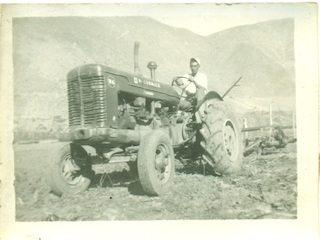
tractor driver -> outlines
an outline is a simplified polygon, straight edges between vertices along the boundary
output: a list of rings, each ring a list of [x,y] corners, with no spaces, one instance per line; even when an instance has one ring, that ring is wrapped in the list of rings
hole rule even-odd
[[[173,81],[175,81],[179,87],[185,91],[186,95],[185,99],[182,99],[179,104],[179,109],[186,111],[190,110],[193,107],[197,100],[199,100],[203,98],[206,92],[207,88],[207,76],[199,71],[200,65],[200,60],[197,58],[191,58],[190,61],[190,65],[191,73],[187,73],[185,74],[181,77],[177,76],[173,78]]]

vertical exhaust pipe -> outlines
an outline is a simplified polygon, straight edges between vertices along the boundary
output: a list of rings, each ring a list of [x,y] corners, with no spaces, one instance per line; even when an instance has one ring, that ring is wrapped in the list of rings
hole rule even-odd
[[[141,71],[139,67],[139,63],[138,59],[139,51],[140,42],[136,42],[138,41],[134,42],[134,73],[140,75],[141,75]]]

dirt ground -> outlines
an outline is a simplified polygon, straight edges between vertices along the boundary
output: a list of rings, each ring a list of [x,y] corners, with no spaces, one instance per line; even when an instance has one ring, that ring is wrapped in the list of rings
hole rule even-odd
[[[55,150],[62,144],[57,142],[42,142],[44,143],[21,144],[14,144],[15,158],[16,221],[83,221],[106,220],[164,220],[193,219],[295,219],[297,215],[296,201],[297,197],[297,176],[296,143],[291,143],[277,153],[259,156],[255,154],[247,156],[244,160],[242,170],[237,174],[229,176],[216,176],[208,175],[202,165],[192,164],[185,166],[177,163],[177,169],[172,190],[164,196],[158,197],[151,197],[144,195],[135,176],[129,173],[127,165],[107,165],[109,174],[96,174],[89,189],[81,194],[59,197],[50,192],[50,188],[46,182],[44,174],[47,162]]]

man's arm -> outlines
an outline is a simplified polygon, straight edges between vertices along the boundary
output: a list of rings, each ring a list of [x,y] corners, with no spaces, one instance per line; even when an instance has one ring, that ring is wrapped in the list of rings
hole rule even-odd
[[[195,81],[194,77],[190,76],[189,79],[189,81],[193,82],[197,88],[198,89],[202,89],[206,90],[207,88],[207,79],[205,75],[203,77],[202,75],[201,82],[202,83]]]
[[[197,89],[204,88],[203,86],[196,82],[192,76],[189,78],[189,81],[194,83],[197,88]]]

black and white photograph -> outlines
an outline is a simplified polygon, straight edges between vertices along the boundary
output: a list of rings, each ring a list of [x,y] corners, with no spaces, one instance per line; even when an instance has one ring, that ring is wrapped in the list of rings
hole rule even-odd
[[[317,5],[310,3],[246,3],[234,4],[194,3],[122,4],[97,5],[93,15],[80,14],[86,6],[42,5],[26,5],[24,14],[11,18],[12,78],[12,129],[11,133],[13,208],[14,221],[18,223],[39,222],[89,222],[183,220],[257,220],[282,220],[299,221],[299,193],[298,186],[301,176],[299,170],[299,144],[306,144],[305,135],[298,133],[309,125],[300,119],[298,114],[309,113],[308,106],[301,110],[301,104],[309,101],[300,97],[299,89],[308,84],[308,79],[298,81],[302,52],[297,43],[302,40],[300,29],[306,29],[306,39],[318,36],[310,27],[317,21]],[[57,15],[58,10],[66,10],[71,14]],[[28,239],[40,239],[42,236],[34,236]]]

